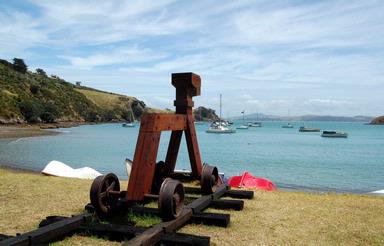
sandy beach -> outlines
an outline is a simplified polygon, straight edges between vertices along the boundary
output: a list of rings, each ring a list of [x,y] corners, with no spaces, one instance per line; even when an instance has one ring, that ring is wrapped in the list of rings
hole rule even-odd
[[[52,131],[42,129],[38,126],[24,126],[20,127],[16,126],[0,126],[0,139],[15,138],[22,138],[26,137],[43,136],[56,135],[60,133]]]

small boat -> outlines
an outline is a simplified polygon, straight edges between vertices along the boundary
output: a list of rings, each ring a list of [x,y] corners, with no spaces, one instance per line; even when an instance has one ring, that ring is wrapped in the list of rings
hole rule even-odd
[[[256,188],[268,191],[272,191],[276,190],[276,186],[269,180],[264,178],[260,178],[253,176],[248,172],[244,172],[243,175],[239,176],[233,176],[228,180],[228,184],[233,187]]]
[[[256,121],[254,122],[249,122],[247,123],[249,127],[262,127],[262,124],[259,120],[258,122],[259,118],[259,114],[257,112],[256,117]]]
[[[245,111],[244,110],[240,113],[243,115],[243,124],[237,127],[236,129],[238,129],[245,130],[249,128],[249,126],[245,124],[244,119],[244,115]]]
[[[262,127],[262,123],[260,122],[249,122],[247,123],[249,127]]]
[[[282,128],[294,128],[294,126],[290,123],[288,121],[288,123],[282,126]]]
[[[124,123],[123,122],[122,127],[134,127],[137,126],[133,123]]]
[[[348,137],[348,133],[339,131],[323,131],[321,135],[323,137],[340,138],[346,138]]]
[[[320,132],[320,129],[318,128],[311,128],[303,126],[299,128],[299,132]]]
[[[241,130],[249,129],[249,126],[245,125],[241,125],[235,128],[238,129],[243,129]]]
[[[42,171],[42,175],[43,174],[50,176],[67,177],[72,178],[89,179],[93,179],[102,174],[92,168],[88,167],[84,167],[75,169],[59,161],[54,160],[50,162],[49,162]]]
[[[235,133],[236,131],[228,127],[222,122],[213,122],[206,132],[209,133]]]
[[[225,133],[223,134],[231,133],[235,133],[236,131],[228,127],[228,125],[224,120],[223,122],[221,116],[222,100],[222,96],[220,93],[220,120],[212,123],[210,127],[205,131],[208,133],[220,133],[218,134]]]

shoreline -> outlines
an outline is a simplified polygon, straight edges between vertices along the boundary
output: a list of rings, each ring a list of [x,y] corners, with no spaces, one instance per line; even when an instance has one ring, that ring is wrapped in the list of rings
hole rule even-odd
[[[34,126],[5,126],[0,126],[0,140],[3,139],[10,139],[25,138],[30,137],[47,136],[51,136],[60,134],[59,132],[51,131],[48,129],[42,129],[38,127]]]
[[[372,196],[376,196],[380,197],[384,196],[383,194],[378,194],[370,193],[374,191],[366,192],[359,191],[361,192],[355,192],[335,189],[323,190],[319,188],[315,188],[298,186],[282,184],[278,185],[276,184],[279,192],[297,192],[306,193],[323,194],[327,194],[329,193],[343,195]],[[35,174],[39,175],[40,173],[42,176],[41,170],[34,169],[32,168],[27,168],[22,166],[6,163],[8,164],[0,163],[0,169],[8,170],[8,171],[16,173],[26,173]],[[126,179],[120,179],[120,181],[124,182],[128,182],[128,180]]]
[[[50,131],[51,130],[62,128],[70,128],[79,126],[84,125],[92,125],[108,123],[120,123],[118,122],[61,122],[55,123],[33,123],[35,124],[28,123],[6,124],[0,124],[0,139],[7,139],[22,138],[29,137],[48,136],[52,136],[60,134],[60,132]]]

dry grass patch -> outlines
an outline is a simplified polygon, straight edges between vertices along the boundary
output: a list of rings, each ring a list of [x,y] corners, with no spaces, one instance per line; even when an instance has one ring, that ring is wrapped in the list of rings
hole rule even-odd
[[[116,107],[120,107],[122,102],[122,98],[126,99],[126,104],[127,102],[129,106],[132,102],[133,98],[131,97],[115,94],[102,92],[94,90],[82,89],[76,88],[75,90],[83,94],[90,100],[96,104],[98,106],[103,108],[112,110]]]
[[[243,211],[231,211],[231,223],[229,228],[223,228],[200,225],[188,225],[181,229],[180,232],[210,236],[213,245],[320,245],[384,245],[384,198],[371,196],[327,194],[292,192],[264,192],[256,191],[254,200],[245,200],[245,206]],[[36,228],[39,222],[47,216],[52,215],[60,215],[67,216],[84,212],[83,208],[89,201],[89,191],[92,181],[85,180],[50,177],[28,173],[20,173],[0,168],[0,233],[13,235],[17,232],[25,232]],[[54,245],[119,245],[119,243],[105,241],[99,238],[76,235],[59,242]],[[143,225],[150,220],[157,221],[153,218],[143,218]],[[209,209],[211,211],[222,213],[228,213],[228,211]],[[128,185],[124,181],[120,186],[124,188]]]

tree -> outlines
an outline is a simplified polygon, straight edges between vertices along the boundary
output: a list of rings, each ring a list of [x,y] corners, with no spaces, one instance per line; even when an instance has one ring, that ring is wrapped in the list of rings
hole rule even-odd
[[[46,72],[42,69],[41,68],[37,68],[36,71],[37,74],[42,76],[47,77],[47,76]]]
[[[51,103],[46,103],[43,108],[42,112],[40,115],[40,117],[42,121],[47,123],[51,123],[55,121],[59,114],[59,112],[58,107]]]
[[[24,117],[26,121],[31,122],[39,122],[40,120],[40,118],[39,118],[42,111],[42,107],[40,103],[37,101],[31,100],[27,100],[29,101],[24,101],[20,103],[19,107],[20,111]]]
[[[15,70],[22,73],[26,73],[27,71],[27,66],[23,60],[23,59],[18,58],[14,58],[13,61],[13,66],[14,70]]]
[[[102,120],[105,121],[112,121],[115,117],[115,115],[113,111],[111,110],[104,110],[102,113]]]

